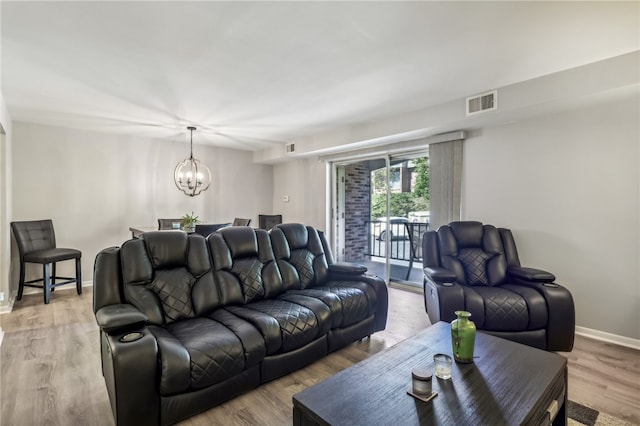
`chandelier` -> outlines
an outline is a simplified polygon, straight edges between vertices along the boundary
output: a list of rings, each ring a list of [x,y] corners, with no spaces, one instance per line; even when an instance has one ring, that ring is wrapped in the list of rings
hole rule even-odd
[[[198,195],[203,191],[207,190],[211,183],[212,178],[209,168],[193,157],[193,132],[197,127],[190,126],[186,128],[191,132],[191,141],[190,156],[177,165],[174,172],[174,181],[177,187],[187,195],[192,197]]]

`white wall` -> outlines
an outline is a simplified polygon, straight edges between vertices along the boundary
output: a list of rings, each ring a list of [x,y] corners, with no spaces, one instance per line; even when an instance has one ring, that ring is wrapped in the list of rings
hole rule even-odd
[[[173,171],[176,164],[189,155],[188,134],[176,141],[154,140],[84,131],[18,122],[13,123],[13,220],[34,220],[48,218],[53,219],[58,245],[77,248],[83,251],[82,272],[84,281],[91,281],[94,256],[103,248],[120,244],[130,237],[129,226],[157,226],[158,217],[180,217],[193,210],[205,223],[231,222],[234,217],[250,217],[257,226],[257,214],[272,211],[273,175],[272,166],[253,164],[251,152],[201,146],[194,143],[194,155],[212,169],[213,185],[197,197],[188,197],[178,190],[173,182]],[[61,271],[73,275],[71,261],[67,263]],[[12,290],[18,289],[16,283],[12,281]]]
[[[486,90],[498,89],[498,110],[489,114],[466,116],[464,98],[406,113],[348,126],[335,128],[329,131],[295,139],[296,157],[309,157],[315,155],[328,155],[356,149],[369,149],[374,146],[385,146],[389,144],[466,129],[479,128],[527,118],[533,114],[548,113],[554,110],[583,104],[618,91],[627,91],[638,85],[639,77],[640,50],[555,73],[497,88],[492,86]],[[255,162],[275,162],[283,160],[284,146],[273,146],[254,153]]]
[[[499,127],[485,128],[465,140],[463,182],[463,219],[480,221],[513,229],[522,265],[551,270],[557,277],[557,281],[570,289],[575,301],[577,322],[579,326],[636,339],[640,338],[640,163],[639,98],[637,94],[624,99]]]
[[[632,339],[640,339],[640,160],[639,99],[637,94],[608,102],[531,118],[515,123],[472,131],[464,143],[462,220],[475,220],[513,229],[523,265],[553,271],[558,282],[569,288],[575,300],[577,325],[583,327]],[[318,195],[325,192],[325,165],[314,159],[300,159],[274,166],[274,211],[285,214],[285,221],[299,221],[324,229],[326,199]],[[282,203],[281,196],[290,195],[290,203]]]
[[[326,230],[326,200],[325,163],[316,159],[301,159],[285,163],[281,163],[274,166],[273,214],[283,214],[283,222],[296,222],[312,226],[320,230]],[[289,202],[283,202],[283,196],[289,196]]]
[[[10,237],[9,224],[11,220],[11,165],[12,125],[11,118],[7,109],[1,91],[0,94],[0,125],[5,133],[0,135],[0,272],[0,290],[3,294],[4,300],[0,302],[0,313],[9,309],[10,301],[9,281],[10,261]],[[2,334],[0,329],[0,340]]]

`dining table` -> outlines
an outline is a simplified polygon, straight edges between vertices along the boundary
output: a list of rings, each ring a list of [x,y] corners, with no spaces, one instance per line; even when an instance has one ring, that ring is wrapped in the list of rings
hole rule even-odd
[[[132,235],[132,238],[138,238],[143,234],[146,232],[157,231],[158,231],[158,227],[156,226],[132,226],[128,228]],[[179,231],[181,230],[178,229],[174,230],[168,230],[166,231],[172,232]]]

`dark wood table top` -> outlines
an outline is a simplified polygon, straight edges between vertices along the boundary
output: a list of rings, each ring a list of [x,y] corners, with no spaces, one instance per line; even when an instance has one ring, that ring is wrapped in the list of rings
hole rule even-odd
[[[392,425],[396,426],[429,424],[438,425],[497,425],[526,424],[534,421],[532,414],[546,411],[553,391],[566,400],[566,358],[554,353],[544,351],[478,332],[473,364],[452,364],[452,380],[440,380],[433,376],[433,390],[439,394],[428,403],[416,400],[405,392],[411,389],[411,372],[414,367],[424,366],[434,370],[432,355],[439,353],[452,354],[449,323],[440,322],[426,329],[417,335],[379,353],[293,396],[295,423],[296,413],[312,423],[336,425]],[[561,412],[566,421],[564,405]]]

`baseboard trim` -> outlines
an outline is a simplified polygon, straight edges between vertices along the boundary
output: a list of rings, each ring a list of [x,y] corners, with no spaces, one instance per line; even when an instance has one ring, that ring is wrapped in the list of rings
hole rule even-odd
[[[12,312],[13,307],[16,300],[17,292],[16,290],[11,296],[7,304],[3,305],[0,305],[0,315],[5,314]],[[42,289],[30,287],[25,287],[23,295],[42,294]],[[93,287],[93,281],[91,280],[89,281],[82,281],[82,288],[89,287]],[[55,291],[75,290],[75,287],[70,284],[66,287],[62,287]]]
[[[396,281],[394,280],[389,282],[389,287],[396,288],[402,290],[420,294],[423,294],[423,290],[422,287],[420,287],[402,282]]]
[[[15,296],[11,296],[9,300],[8,300],[6,304],[0,305],[0,315],[3,314],[9,313],[12,311],[15,300]]]
[[[640,339],[635,339],[624,336],[617,335],[610,333],[601,331],[578,326],[575,326],[575,333],[578,335],[589,338],[626,347],[637,350],[640,350]]]

